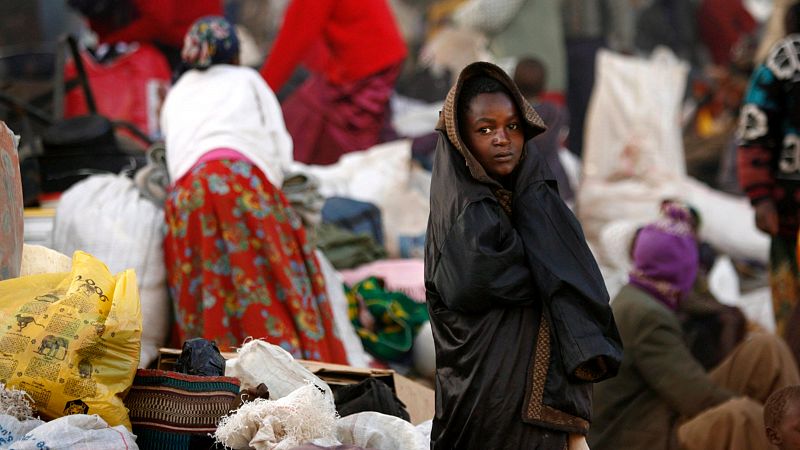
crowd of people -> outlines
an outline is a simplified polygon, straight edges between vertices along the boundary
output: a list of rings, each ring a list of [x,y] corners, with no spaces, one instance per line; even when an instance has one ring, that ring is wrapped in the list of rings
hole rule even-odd
[[[431,433],[432,448],[645,449],[800,449],[797,427],[800,416],[800,277],[798,269],[800,130],[800,6],[776,0],[771,19],[754,16],[742,1],[688,0],[290,0],[284,3],[282,23],[260,66],[242,65],[236,19],[221,2],[127,2],[124,11],[116,3],[70,0],[102,42],[143,41],[158,44],[176,72],[159,117],[170,181],[164,208],[167,228],[164,244],[165,264],[174,314],[173,340],[206,337],[228,351],[253,336],[279,345],[298,358],[347,363],[314,244],[281,188],[292,160],[321,166],[336,163],[341,156],[399,138],[414,138],[415,157],[432,165],[424,281],[436,356],[436,410]],[[601,49],[643,58],[657,47],[666,47],[692,67],[683,123],[689,173],[715,187],[746,196],[753,205],[757,228],[770,236],[769,278],[777,328],[774,334],[750,324],[742,313],[705,314],[720,325],[706,343],[722,348],[709,364],[687,342],[687,305],[702,276],[703,246],[698,231],[704,217],[683,201],[664,197],[654,220],[637,229],[627,256],[632,264],[627,283],[612,299],[574,209],[576,183],[564,165],[567,150],[578,160],[584,148],[586,115],[595,81],[595,62]],[[401,136],[392,124],[392,99],[404,95],[439,99],[439,120],[427,135]],[[437,53],[429,44],[449,31],[472,37],[466,43],[493,60],[439,70],[452,55]]]

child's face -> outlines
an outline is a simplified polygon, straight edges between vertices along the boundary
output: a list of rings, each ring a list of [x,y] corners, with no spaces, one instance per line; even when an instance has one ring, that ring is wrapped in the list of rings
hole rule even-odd
[[[462,128],[462,136],[468,148],[490,176],[502,178],[512,173],[520,161],[524,143],[524,137],[521,122],[514,103],[506,93],[481,93],[471,100],[465,115],[465,121]]]
[[[793,402],[788,404],[783,418],[776,431],[767,427],[767,432],[770,442],[778,447],[782,450],[800,450],[800,402]]]

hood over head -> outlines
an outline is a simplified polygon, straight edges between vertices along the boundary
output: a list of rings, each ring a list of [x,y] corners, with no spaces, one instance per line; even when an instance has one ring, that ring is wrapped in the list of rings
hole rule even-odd
[[[523,121],[523,130],[526,142],[546,130],[547,128],[543,120],[522,94],[509,75],[499,67],[491,63],[482,61],[469,64],[461,72],[455,84],[448,93],[437,124],[436,129],[443,131],[456,150],[463,156],[472,177],[481,182],[494,185],[499,187],[499,183],[489,176],[479,162],[471,153],[461,138],[458,126],[458,103],[465,82],[471,78],[482,75],[495,79],[505,88],[516,105]]]

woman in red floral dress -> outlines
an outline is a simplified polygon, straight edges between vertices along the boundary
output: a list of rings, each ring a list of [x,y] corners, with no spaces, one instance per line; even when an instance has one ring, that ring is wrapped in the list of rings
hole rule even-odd
[[[231,25],[220,17],[206,17],[196,21],[186,36],[182,57],[189,70],[181,76],[166,98],[161,119],[166,140],[167,164],[172,182],[165,209],[168,228],[165,240],[165,254],[170,290],[175,306],[177,340],[201,337],[216,341],[223,351],[238,347],[247,337],[262,338],[289,351],[294,357],[341,363],[347,362],[343,345],[335,333],[333,317],[320,268],[299,219],[280,190],[284,168],[292,160],[292,145],[274,94],[255,70],[238,65],[238,42]]]

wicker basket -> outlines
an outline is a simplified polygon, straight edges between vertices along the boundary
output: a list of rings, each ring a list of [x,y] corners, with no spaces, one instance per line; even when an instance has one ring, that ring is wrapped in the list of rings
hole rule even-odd
[[[212,377],[188,375],[169,371],[139,369],[136,374],[133,384],[124,402],[128,408],[133,430],[137,437],[137,444],[143,450],[189,449],[192,441],[199,437],[205,437],[216,431],[217,425],[222,416],[228,414],[239,393],[239,380],[231,377]]]

